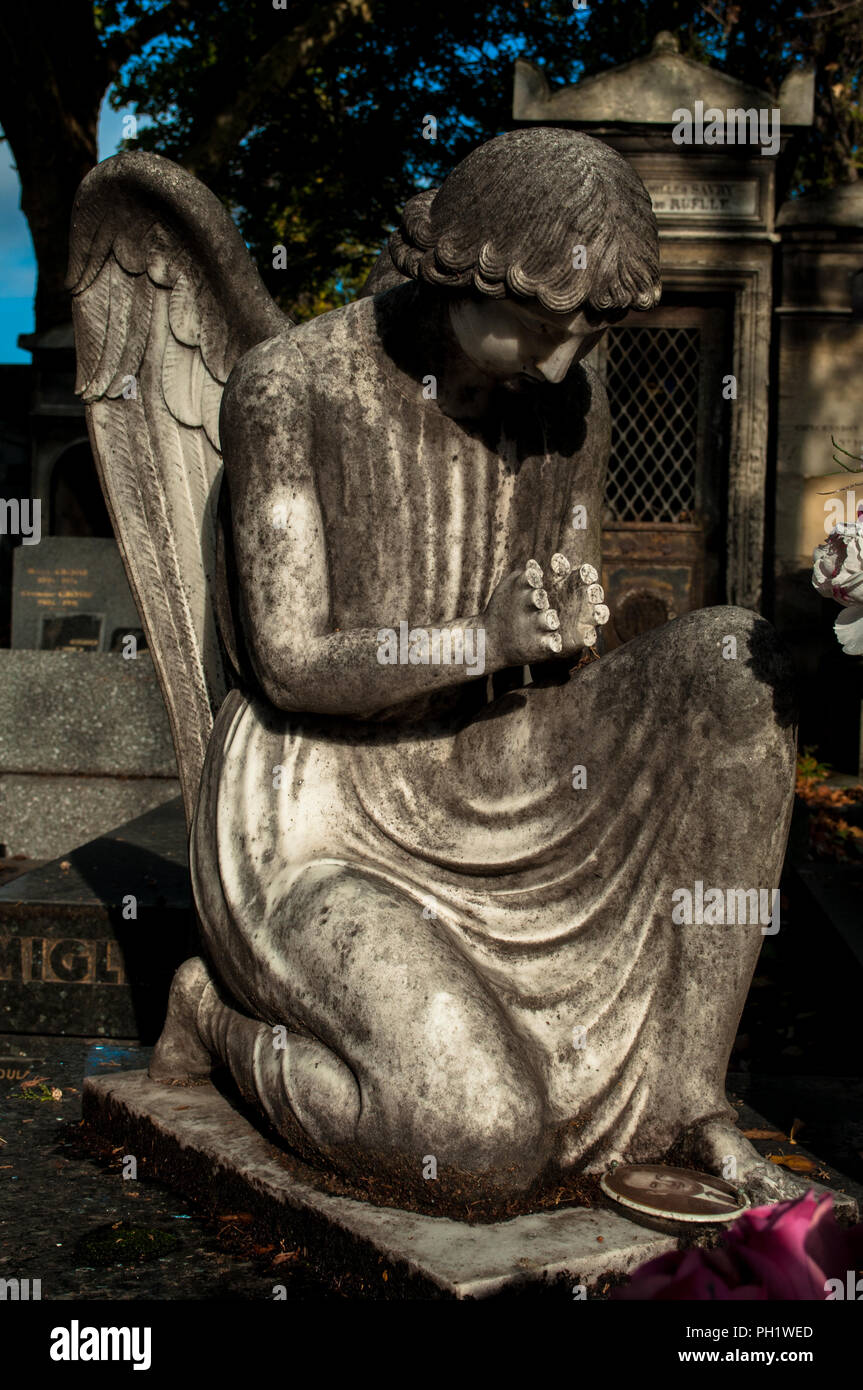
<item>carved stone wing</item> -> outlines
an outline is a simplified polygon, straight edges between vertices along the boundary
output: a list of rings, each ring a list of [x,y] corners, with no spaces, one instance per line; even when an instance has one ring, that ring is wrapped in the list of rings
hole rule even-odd
[[[284,330],[290,323],[269,296],[225,207],[200,182],[169,160],[146,152],[128,152],[101,163],[81,183],[72,215],[68,285],[71,292],[77,359],[77,391],[85,401],[90,437],[105,497],[166,702],[176,750],[187,819],[191,818],[214,714],[226,691],[227,675],[216,629],[213,598],[216,558],[216,504],[221,465],[218,422],[223,387],[236,360],[258,342]]]

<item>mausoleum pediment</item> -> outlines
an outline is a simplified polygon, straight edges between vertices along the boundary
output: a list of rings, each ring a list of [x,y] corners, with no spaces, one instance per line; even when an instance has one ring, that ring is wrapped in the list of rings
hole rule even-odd
[[[780,108],[782,127],[811,125],[813,112],[814,73],[797,68],[782,83],[778,100],[766,92],[693,59],[681,56],[676,36],[665,31],[656,36],[650,54],[563,88],[552,88],[541,68],[523,58],[516,61],[513,106],[513,119],[524,121],[595,123],[669,124],[676,109],[693,107],[696,101],[703,102],[703,108]]]

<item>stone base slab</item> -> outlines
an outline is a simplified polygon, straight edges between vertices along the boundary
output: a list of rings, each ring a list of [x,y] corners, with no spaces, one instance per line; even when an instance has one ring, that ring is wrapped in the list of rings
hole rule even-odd
[[[148,1173],[199,1197],[204,1191],[213,1211],[235,1210],[238,1201],[271,1231],[302,1242],[337,1276],[364,1270],[379,1281],[386,1269],[389,1292],[416,1297],[480,1298],[506,1290],[563,1279],[590,1289],[609,1276],[625,1274],[646,1261],[677,1246],[677,1237],[642,1227],[611,1210],[574,1208],[524,1215],[500,1223],[479,1225],[374,1205],[321,1190],[291,1173],[284,1156],[212,1085],[169,1087],[150,1082],[144,1071],[86,1078],[83,1096],[85,1121],[96,1131],[128,1146],[126,1152],[148,1157]]]

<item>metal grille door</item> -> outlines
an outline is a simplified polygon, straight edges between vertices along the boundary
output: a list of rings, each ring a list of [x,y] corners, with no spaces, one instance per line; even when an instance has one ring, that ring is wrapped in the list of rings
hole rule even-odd
[[[724,492],[727,486],[727,418],[730,407],[723,399],[723,382],[731,361],[730,304],[716,297],[711,303],[670,302],[644,315],[634,311],[604,336],[596,350],[595,365],[608,393],[611,417],[611,449],[602,525],[603,576],[612,619],[605,631],[606,649],[706,603],[719,603],[723,595]]]
[[[689,521],[696,506],[701,335],[698,327],[622,327],[609,331],[607,345],[606,382],[612,421],[611,457],[606,492],[607,520],[619,522],[662,523]]]

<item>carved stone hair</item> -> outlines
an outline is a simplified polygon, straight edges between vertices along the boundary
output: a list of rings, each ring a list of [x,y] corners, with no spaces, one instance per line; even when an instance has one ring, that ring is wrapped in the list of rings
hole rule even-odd
[[[661,291],[658,233],[649,195],[634,169],[612,147],[579,132],[542,127],[504,133],[471,152],[446,178],[439,189],[424,190],[405,205],[400,226],[388,243],[392,259],[402,274],[442,288],[473,289],[492,298],[511,296],[537,300],[551,312],[571,313],[583,305],[597,313],[610,309],[649,309],[658,302]],[[583,245],[583,256],[574,249]]]

